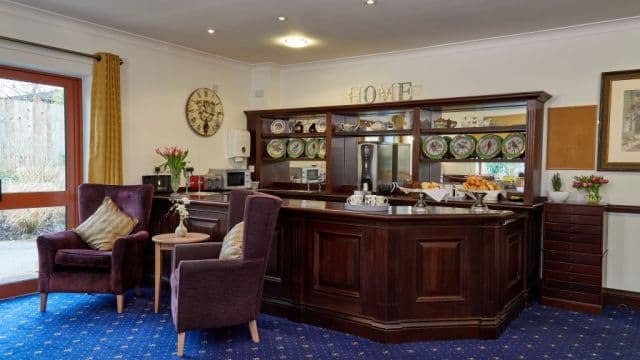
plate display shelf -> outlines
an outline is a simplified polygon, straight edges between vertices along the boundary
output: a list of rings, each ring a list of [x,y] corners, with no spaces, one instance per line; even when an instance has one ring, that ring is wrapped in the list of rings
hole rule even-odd
[[[397,141],[401,139],[405,144],[407,138],[412,138],[411,177],[412,182],[441,181],[440,166],[441,162],[514,162],[523,164],[525,188],[522,197],[524,205],[539,203],[541,192],[541,180],[539,174],[541,170],[544,103],[552,96],[542,91],[503,94],[404,101],[367,104],[326,106],[245,111],[247,126],[252,138],[251,155],[247,164],[255,166],[253,181],[260,181],[261,187],[287,190],[282,187],[288,180],[290,164],[301,160],[324,161],[326,166],[325,194],[336,195],[347,194],[357,187],[356,164],[357,143],[377,137],[382,141]],[[525,153],[518,158],[510,159],[500,156],[484,160],[474,156],[466,159],[429,159],[423,154],[421,140],[430,135],[446,135],[452,138],[458,135],[473,135],[479,137],[485,134],[499,134],[503,136],[510,133],[522,133],[525,138]],[[448,111],[485,111],[489,109],[502,109],[511,107],[520,107],[522,123],[471,127],[463,126],[452,128],[432,128],[424,125],[424,113],[444,114]],[[301,157],[297,159],[271,159],[266,152],[266,143],[273,138],[324,138],[326,145],[325,159]],[[405,120],[403,126],[389,130],[361,130],[345,131],[341,125],[347,119],[357,120],[388,116],[401,113]],[[272,134],[270,130],[270,123],[278,119],[287,120],[289,124],[308,119],[323,119],[325,132]],[[299,185],[291,183],[291,189],[297,189]]]

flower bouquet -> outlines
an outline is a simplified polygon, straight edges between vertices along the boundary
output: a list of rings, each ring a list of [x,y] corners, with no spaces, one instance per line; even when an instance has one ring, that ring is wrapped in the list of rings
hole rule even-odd
[[[586,199],[587,203],[596,204],[600,202],[601,198],[599,193],[600,187],[608,183],[608,180],[601,176],[589,175],[591,176],[574,176],[573,187],[577,189],[586,191]]]
[[[165,160],[165,162],[159,166],[164,169],[169,169],[171,176],[171,185],[173,193],[173,196],[176,196],[180,185],[181,174],[186,166],[186,162],[185,160],[189,152],[187,149],[183,149],[173,146],[162,149],[158,148],[155,149],[156,154],[161,155]]]
[[[176,200],[171,200],[172,204],[171,209],[170,207],[169,212],[174,212],[178,214],[180,220],[179,224],[175,230],[175,235],[178,237],[182,237],[186,236],[188,231],[183,221],[189,217],[189,213],[186,205],[190,204],[190,198],[184,197]]]

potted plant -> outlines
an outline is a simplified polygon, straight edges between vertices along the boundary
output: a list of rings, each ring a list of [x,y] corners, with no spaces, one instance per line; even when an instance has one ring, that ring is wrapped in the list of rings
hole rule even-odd
[[[549,192],[549,199],[553,202],[560,203],[566,201],[570,193],[566,191],[562,191],[562,180],[559,173],[556,172],[551,179],[552,189],[554,190]]]

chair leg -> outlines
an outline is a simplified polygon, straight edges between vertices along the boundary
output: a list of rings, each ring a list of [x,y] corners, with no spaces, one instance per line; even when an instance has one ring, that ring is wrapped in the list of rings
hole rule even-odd
[[[41,293],[40,294],[40,310],[41,312],[45,312],[46,311],[47,299],[48,293],[44,292],[43,292]]]
[[[135,288],[135,293],[137,297],[141,297],[142,295],[141,289],[139,285],[138,284]]]
[[[119,314],[123,312],[124,300],[124,294],[118,294],[116,295],[117,303],[117,313]]]
[[[177,356],[182,357],[184,353],[185,331],[180,333],[178,333],[177,344]]]
[[[249,322],[249,328],[252,340],[254,343],[258,343],[259,341],[259,335],[258,331],[257,324],[256,320],[253,320]]]

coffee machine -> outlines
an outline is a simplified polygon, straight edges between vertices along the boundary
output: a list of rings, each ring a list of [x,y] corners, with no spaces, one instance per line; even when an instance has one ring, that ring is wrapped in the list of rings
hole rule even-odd
[[[397,143],[382,143],[367,142],[358,144],[357,153],[357,169],[358,189],[362,190],[366,182],[368,190],[375,192],[378,191],[378,185],[389,185],[394,182],[403,181],[411,177],[411,144]]]

